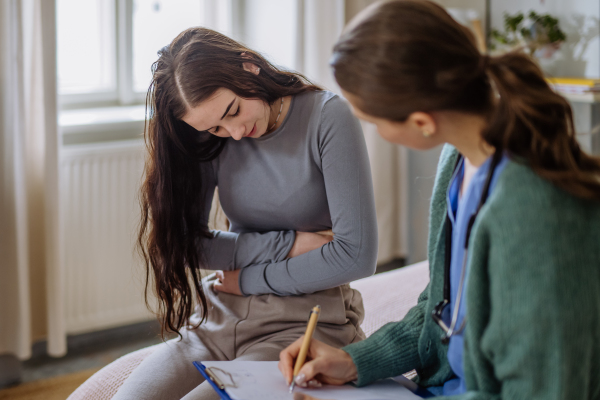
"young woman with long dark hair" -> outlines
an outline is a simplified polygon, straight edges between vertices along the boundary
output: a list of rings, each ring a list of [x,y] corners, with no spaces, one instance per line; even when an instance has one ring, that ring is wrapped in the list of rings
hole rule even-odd
[[[361,295],[347,285],[350,281],[373,274],[376,262],[377,238],[373,193],[366,147],[359,124],[346,103],[332,93],[311,84],[302,75],[277,69],[259,54],[217,32],[202,28],[192,28],[182,33],[159,52],[148,97],[149,120],[145,135],[148,152],[141,195],[142,217],[138,241],[147,265],[147,291],[153,287],[159,302],[159,317],[165,330],[179,333],[180,338],[164,343],[133,372],[114,399],[207,399],[219,397],[192,366],[192,361],[225,360],[277,360],[279,352],[303,333],[309,309],[320,303],[322,311],[316,337],[338,348],[365,338],[359,326],[363,313]],[[208,230],[207,223],[215,186],[219,189],[220,202],[231,224],[228,232]],[[199,269],[223,270],[201,281]],[[315,233],[331,229],[333,236]]]
[[[584,153],[576,141],[571,108],[566,100],[549,88],[539,67],[526,54],[515,52],[493,57],[480,54],[473,36],[441,7],[429,1],[397,0],[378,4],[364,11],[348,26],[334,48],[331,64],[337,81],[358,117],[375,123],[382,138],[416,149],[427,149],[446,143],[439,162],[431,205],[428,258],[430,270],[430,283],[403,321],[388,324],[362,342],[336,350],[314,339],[309,352],[310,359],[296,379],[300,385],[312,380],[336,384],[356,380],[359,385],[417,370],[416,382],[436,395],[459,399],[600,399],[600,159]],[[280,368],[288,381],[292,379],[292,362],[300,346],[298,340],[281,354]]]

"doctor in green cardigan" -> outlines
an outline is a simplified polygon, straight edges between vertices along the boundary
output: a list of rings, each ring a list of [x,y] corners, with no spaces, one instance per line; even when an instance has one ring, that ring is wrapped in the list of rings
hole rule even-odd
[[[415,149],[428,149],[444,144],[431,201],[428,250],[430,283],[403,320],[387,324],[366,340],[336,350],[313,339],[307,361],[294,381],[301,386],[354,382],[359,386],[416,369],[416,382],[439,398],[472,399],[600,399],[600,159],[582,152],[576,140],[571,109],[567,101],[548,86],[538,65],[521,51],[494,57],[481,54],[471,33],[452,19],[443,8],[426,0],[398,0],[375,4],[351,21],[336,45],[330,62],[337,81],[358,118],[374,123],[383,139]],[[293,363],[299,351],[302,338],[281,352],[279,367],[288,382],[292,380]],[[295,399],[311,397],[297,393]]]

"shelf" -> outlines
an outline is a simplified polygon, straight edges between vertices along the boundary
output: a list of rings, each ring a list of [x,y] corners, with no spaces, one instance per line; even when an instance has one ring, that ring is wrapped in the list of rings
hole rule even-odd
[[[600,93],[592,93],[578,94],[558,92],[561,95],[571,102],[578,103],[587,103],[591,104],[596,103],[600,103]]]

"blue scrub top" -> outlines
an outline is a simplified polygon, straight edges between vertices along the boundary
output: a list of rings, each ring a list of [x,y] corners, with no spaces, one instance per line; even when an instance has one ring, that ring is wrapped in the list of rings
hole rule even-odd
[[[461,197],[459,195],[464,176],[464,160],[461,161],[452,178],[447,194],[448,215],[453,227],[452,234],[452,244],[450,272],[450,303],[446,308],[443,316],[446,324],[450,326],[451,320],[459,285],[462,266],[464,254],[464,247],[469,219],[477,210],[491,163],[493,157],[489,157],[479,168]],[[429,389],[436,394],[448,396],[466,393],[466,385],[464,377],[463,360],[463,332],[451,336],[447,355],[450,366],[456,377],[447,381],[442,387]],[[466,313],[466,289],[468,282],[468,259],[462,296],[460,303],[456,328],[460,327]],[[488,194],[491,194],[501,173],[509,160],[505,155],[500,161],[493,175]]]

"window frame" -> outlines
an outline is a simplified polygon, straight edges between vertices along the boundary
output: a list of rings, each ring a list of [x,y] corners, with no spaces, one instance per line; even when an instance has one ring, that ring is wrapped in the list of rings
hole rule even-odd
[[[113,16],[111,26],[114,48],[114,63],[115,89],[110,91],[67,94],[59,94],[59,105],[61,110],[69,110],[85,108],[95,108],[121,106],[128,106],[144,104],[146,96],[146,92],[135,92],[133,74],[133,0],[112,0]],[[234,27],[238,28],[239,24],[233,23],[240,20],[240,11],[242,7],[242,0],[196,0],[200,2],[205,12],[203,25],[232,34],[236,34]],[[212,25],[210,21],[216,21]]]
[[[108,4],[111,4],[112,17],[110,20],[110,27],[111,37],[113,44],[113,61],[111,66],[113,74],[115,80],[113,89],[106,91],[100,91],[77,93],[58,94],[59,109],[68,109],[116,105],[119,104],[119,73],[118,68],[119,62],[118,58],[119,54],[119,46],[118,29],[117,29],[119,13],[117,3],[124,0],[113,0]],[[134,0],[127,0],[132,2]],[[58,16],[58,10],[56,12]]]

